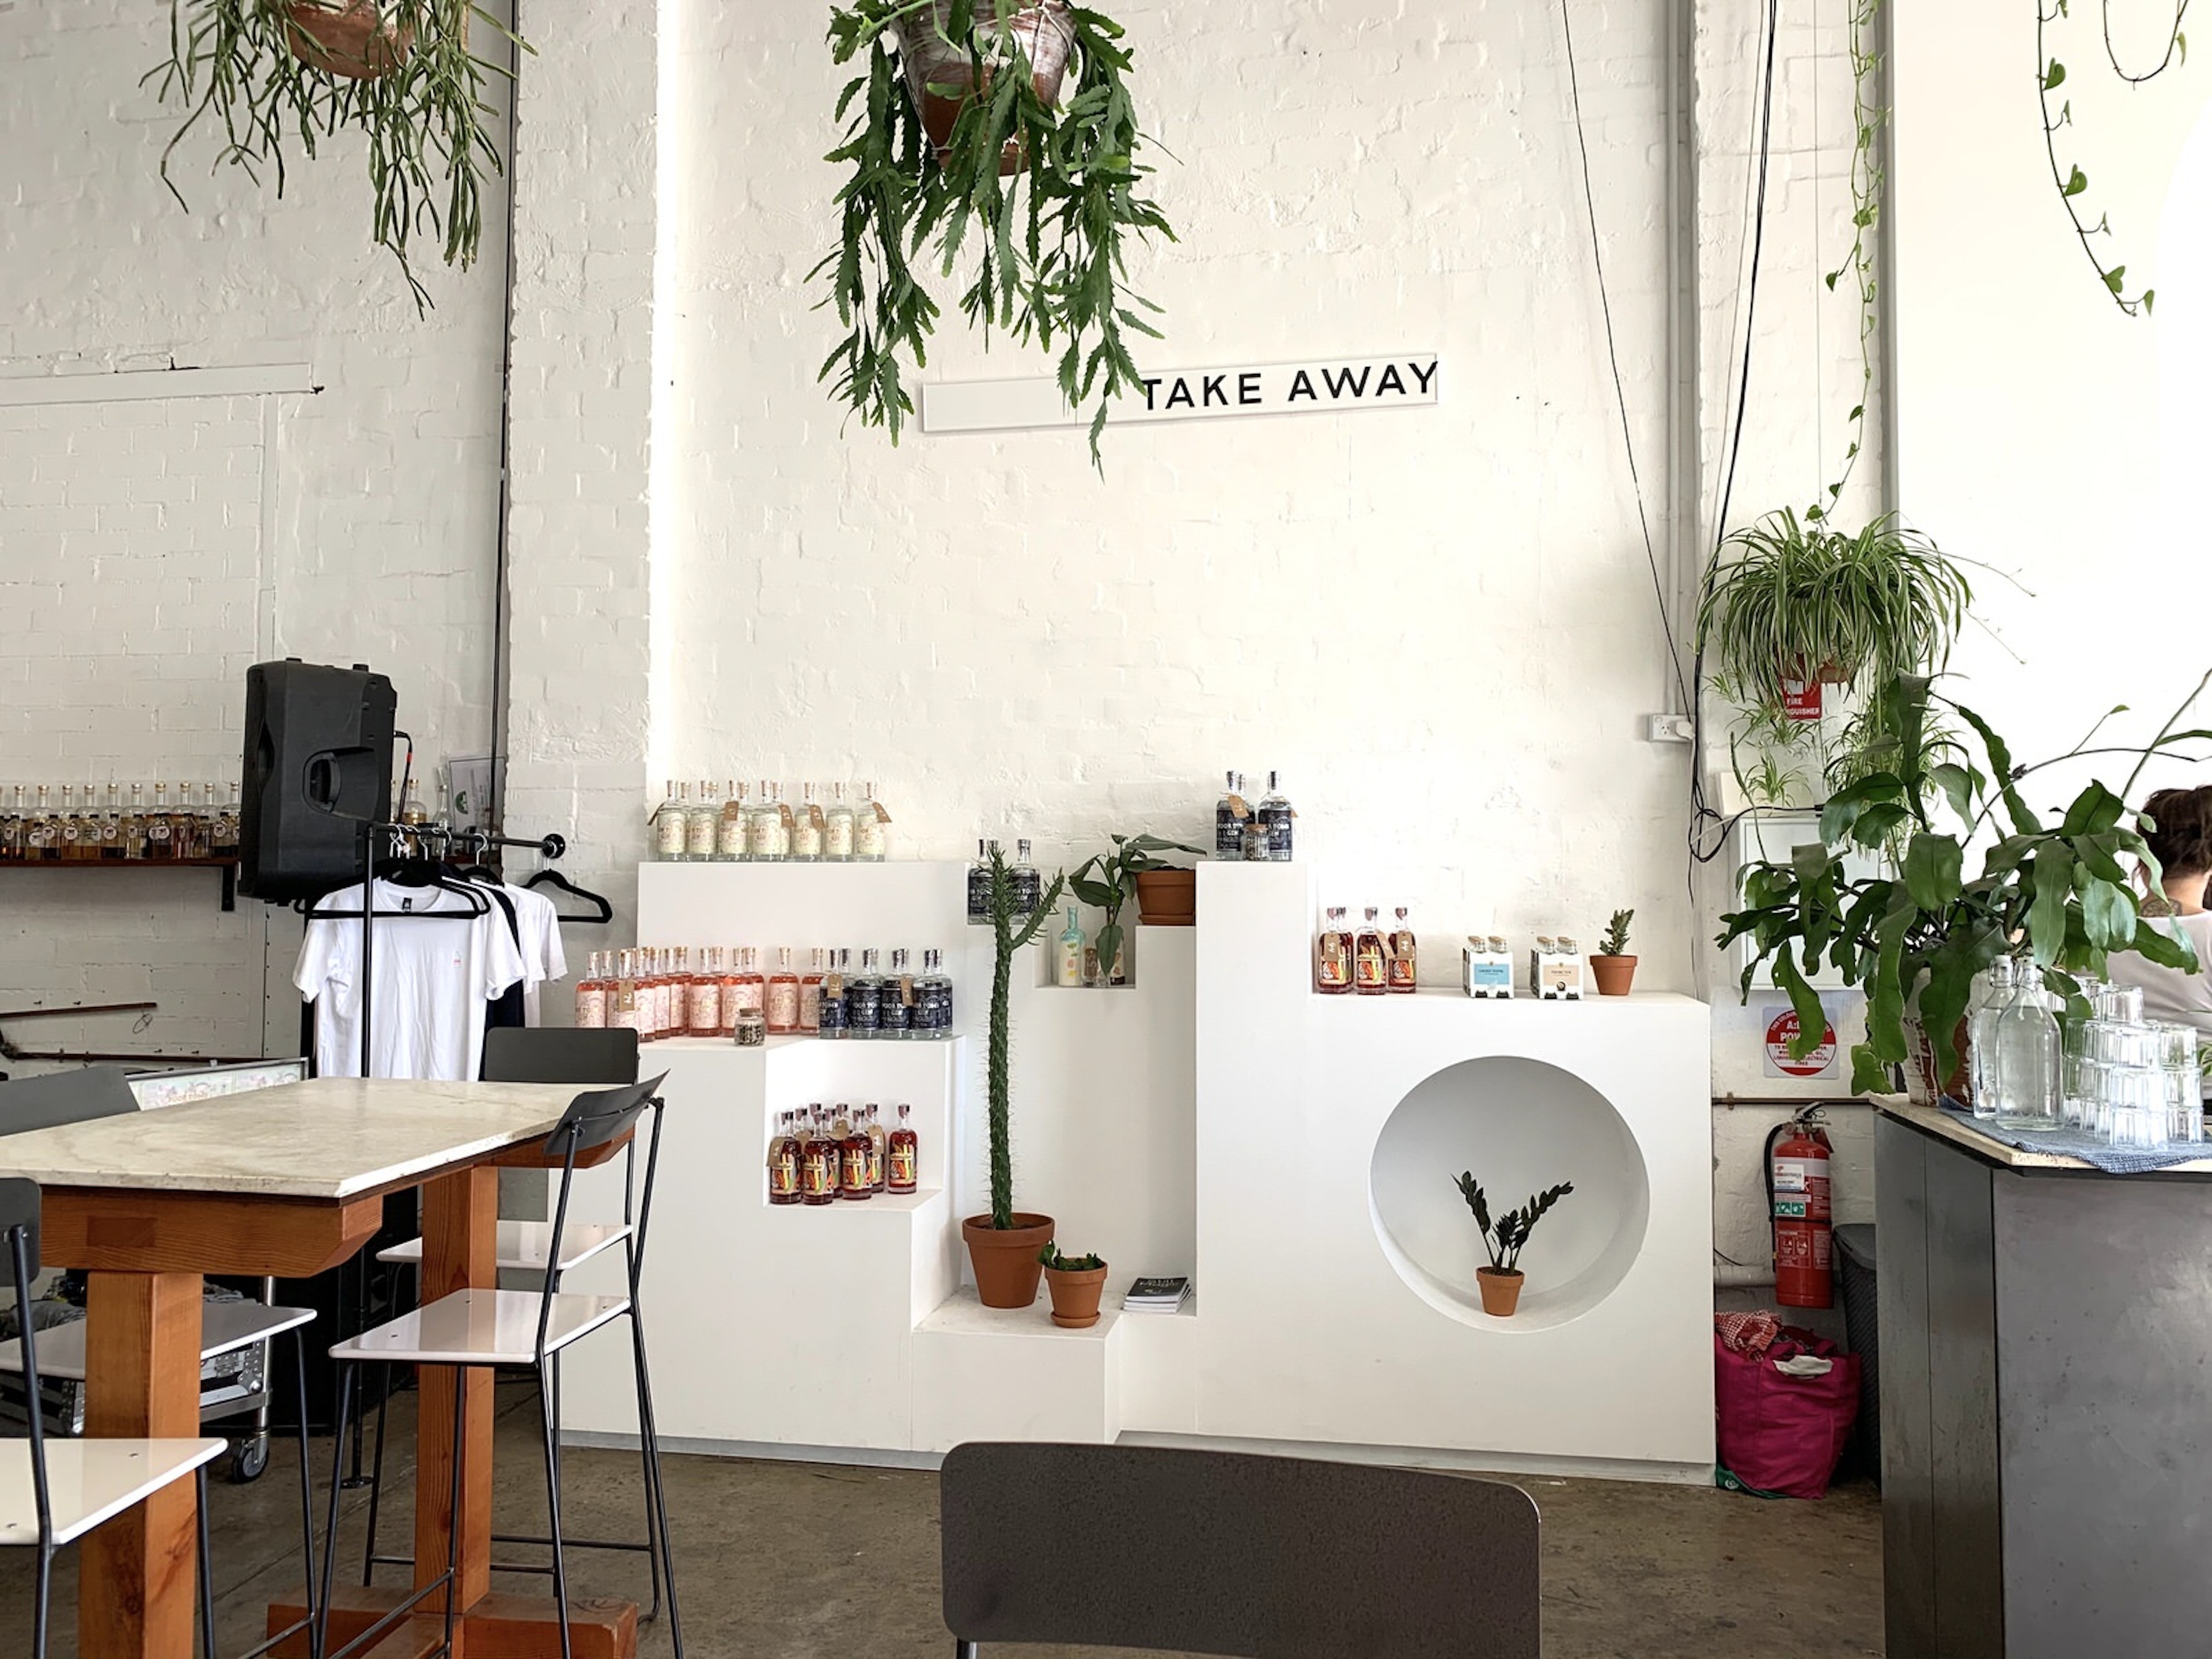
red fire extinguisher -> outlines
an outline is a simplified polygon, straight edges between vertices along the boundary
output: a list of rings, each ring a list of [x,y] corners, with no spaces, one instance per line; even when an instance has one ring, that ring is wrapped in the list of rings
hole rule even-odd
[[[1830,1170],[1832,1147],[1815,1108],[1770,1133],[1766,1153],[1767,1186],[1772,1218],[1778,1304],[1786,1307],[1826,1309],[1832,1306],[1832,1230]]]

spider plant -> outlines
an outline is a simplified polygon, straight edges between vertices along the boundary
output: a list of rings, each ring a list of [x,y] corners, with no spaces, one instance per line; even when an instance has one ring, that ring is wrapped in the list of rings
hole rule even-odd
[[[446,264],[465,270],[478,256],[483,230],[481,181],[502,171],[488,91],[494,76],[512,79],[510,68],[471,51],[472,22],[523,52],[527,44],[473,0],[171,0],[170,58],[141,78],[185,108],[184,120],[162,153],[161,175],[181,205],[187,205],[169,170],[179,147],[204,117],[221,128],[215,165],[235,164],[258,182],[266,168],[282,197],[289,150],[312,160],[320,141],[355,131],[366,137],[373,195],[372,240],[392,252],[422,312],[431,303],[410,263],[411,238],[426,234],[440,244]],[[352,58],[321,42],[325,25],[368,30],[366,58]]]
[[[975,276],[957,303],[970,325],[1055,353],[1058,386],[1071,407],[1098,398],[1089,430],[1094,464],[1109,401],[1141,382],[1124,331],[1159,337],[1146,315],[1161,308],[1127,288],[1127,244],[1155,234],[1175,240],[1169,221],[1142,191],[1151,170],[1139,160],[1146,143],[1126,80],[1132,59],[1121,26],[1100,12],[1057,0],[851,0],[833,10],[828,38],[836,63],[862,62],[836,105],[846,140],[827,157],[849,174],[836,198],[841,240],[811,272],[846,331],[819,373],[864,425],[884,428],[895,444],[913,407],[902,367],[921,368],[940,306],[927,287],[927,264],[948,279],[964,251],[975,256]],[[1031,65],[1030,45],[1043,25],[1066,31],[1066,93]],[[916,100],[958,100],[948,137],[933,143]],[[967,61],[963,86],[920,64],[948,53]]]
[[[1819,681],[1845,687],[1885,686],[1903,676],[1941,670],[1960,629],[1972,594],[1964,573],[1926,537],[1903,528],[1887,514],[1853,534],[1802,521],[1786,507],[1729,538],[1707,569],[1698,636],[1717,679],[1734,688],[1745,706],[1769,712],[1779,709],[1784,683]]]

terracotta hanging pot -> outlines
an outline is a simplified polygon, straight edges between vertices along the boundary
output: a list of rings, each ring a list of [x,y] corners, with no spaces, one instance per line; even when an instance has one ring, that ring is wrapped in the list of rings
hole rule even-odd
[[[1054,1237],[1055,1225],[1050,1216],[1016,1212],[1012,1218],[1015,1225],[1006,1230],[994,1229],[988,1213],[966,1218],[962,1224],[982,1306],[997,1309],[1018,1309],[1031,1306],[1036,1298],[1042,1267],[1038,1254]]]
[[[1589,959],[1598,994],[1606,997],[1626,997],[1630,994],[1638,958],[1634,955],[1620,956],[1594,955]]]
[[[1478,1284],[1485,1312],[1492,1316],[1507,1319],[1515,1314],[1525,1277],[1519,1270],[1508,1271],[1486,1267],[1477,1269]]]
[[[411,51],[414,36],[413,26],[386,24],[376,0],[288,0],[286,34],[292,54],[303,64],[341,78],[368,81],[388,76],[403,64]]]
[[[906,14],[893,24],[908,88],[941,166],[947,160],[950,141],[963,106],[978,88],[967,42],[946,38],[953,0],[935,0],[927,10]],[[1036,93],[1047,106],[1056,105],[1074,38],[1069,0],[975,0],[975,27],[987,32],[1005,7],[1012,7],[1008,28],[1029,58]],[[1023,159],[1018,145],[1010,142],[1002,155],[1000,173],[1007,177],[1022,171]],[[981,89],[988,92],[996,66],[987,58],[982,65]]]
[[[1043,1269],[1043,1278],[1048,1288],[1053,1307],[1051,1316],[1054,1325],[1065,1328],[1087,1328],[1097,1324],[1100,1317],[1100,1304],[1108,1268],[1104,1264],[1096,1268],[1079,1270]]]
[[[1162,869],[1139,872],[1135,878],[1139,921],[1146,926],[1190,927],[1195,925],[1195,870]]]

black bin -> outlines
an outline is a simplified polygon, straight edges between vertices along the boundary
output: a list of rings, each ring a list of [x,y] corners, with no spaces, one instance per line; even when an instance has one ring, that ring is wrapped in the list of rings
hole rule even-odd
[[[1878,1314],[1876,1230],[1871,1223],[1837,1226],[1834,1236],[1848,1346],[1862,1361],[1859,1414],[1853,1434],[1856,1468],[1880,1485],[1881,1472],[1879,1401]]]

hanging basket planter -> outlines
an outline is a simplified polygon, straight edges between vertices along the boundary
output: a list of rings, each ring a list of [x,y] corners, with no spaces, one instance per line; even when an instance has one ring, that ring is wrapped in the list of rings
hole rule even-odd
[[[935,0],[927,11],[902,15],[893,25],[907,89],[941,167],[950,160],[951,137],[963,106],[978,91],[976,65],[966,41],[951,36],[951,15],[955,0]],[[1015,7],[1011,0],[976,0],[975,24],[979,33],[993,28],[1006,7],[1006,30],[1028,59],[1037,97],[1048,106],[1056,106],[1075,38],[1068,0],[1041,0]],[[1018,142],[1010,140],[1001,150],[1000,176],[1012,176],[1023,169],[1024,159]],[[985,55],[981,67],[981,90],[987,94],[1001,64]]]
[[[386,22],[376,0],[289,0],[286,9],[286,39],[293,56],[305,65],[347,80],[377,80],[390,76],[404,64],[414,46],[414,30],[410,23]]]

